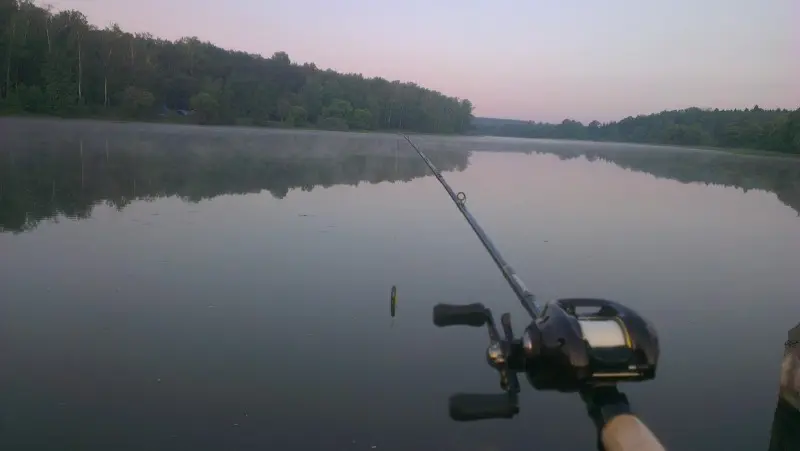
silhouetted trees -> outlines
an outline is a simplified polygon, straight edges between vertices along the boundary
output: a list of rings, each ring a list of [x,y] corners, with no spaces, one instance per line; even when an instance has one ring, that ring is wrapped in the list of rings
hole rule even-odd
[[[101,30],[88,24],[84,15],[77,11],[65,11],[54,14],[26,0],[0,0],[0,110],[61,115],[86,115],[136,118],[140,119],[158,116],[206,124],[224,124],[302,126],[310,124],[331,129],[388,129],[448,134],[466,132],[470,126],[473,107],[469,100],[450,97],[414,84],[318,69],[314,64],[299,65],[292,62],[285,52],[277,52],[270,58],[222,49],[193,37],[170,42],[144,33],[128,34],[115,25]]]
[[[632,142],[761,149],[800,154],[800,111],[752,109],[736,110],[712,110],[695,108],[627,118],[607,123],[593,121],[586,125],[570,119],[554,124],[479,118],[473,121],[473,105],[469,100],[450,97],[414,84],[322,70],[311,64],[296,65],[285,52],[278,52],[269,58],[220,48],[192,37],[169,41],[143,33],[130,34],[115,25],[101,30],[88,24],[83,14],[73,10],[54,13],[33,4],[30,0],[0,0],[0,112],[143,119],[153,119],[210,124],[266,125],[285,127],[313,126],[333,130],[398,130],[444,134],[473,132],[499,136]]]
[[[756,105],[752,109],[728,110],[691,108],[627,118],[602,124],[597,120],[585,125],[580,122],[568,119],[559,124],[553,124],[508,120],[478,118],[474,120],[475,132],[479,134],[515,137],[627,142],[757,149],[800,154],[800,109],[792,111],[782,109],[774,110],[764,110]]]

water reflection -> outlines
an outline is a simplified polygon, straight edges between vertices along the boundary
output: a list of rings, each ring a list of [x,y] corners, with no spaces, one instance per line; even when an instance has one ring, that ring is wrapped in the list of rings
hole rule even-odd
[[[796,211],[800,216],[800,160],[780,157],[767,157],[739,155],[710,151],[705,152],[685,151],[673,148],[661,151],[642,152],[625,145],[598,144],[590,148],[568,147],[557,152],[564,160],[584,156],[590,161],[605,160],[626,169],[649,173],[657,177],[670,179],[686,183],[700,183],[736,187],[746,191],[756,189],[775,193],[779,200]]]
[[[63,216],[82,219],[90,216],[95,205],[103,203],[122,209],[133,201],[174,196],[191,203],[225,194],[243,194],[266,190],[280,200],[292,189],[309,191],[318,186],[406,181],[430,175],[425,165],[400,138],[385,134],[355,134],[186,127],[140,124],[115,124],[85,121],[2,120],[0,126],[4,146],[0,150],[0,232],[20,232],[33,229],[40,221]],[[719,152],[623,144],[489,138],[451,138],[430,136],[414,138],[443,171],[463,171],[467,166],[471,151],[503,151],[553,154],[564,160],[585,157],[590,161],[604,160],[623,168],[686,183],[704,183],[771,192],[800,215],[800,161],[786,158],[737,155]]]
[[[549,154],[556,155],[563,161],[583,157],[590,161],[606,161],[628,170],[648,173],[658,178],[670,179],[684,183],[700,183],[738,188],[745,190],[761,190],[774,193],[782,203],[792,208],[800,215],[800,159],[790,157],[735,154],[721,151],[703,150],[661,146],[651,146],[634,144],[533,140],[502,140],[494,146],[494,150]]]
[[[430,174],[424,162],[396,137],[343,134],[241,133],[174,133],[181,128],[163,129],[155,127],[145,134],[133,126],[110,125],[90,133],[72,133],[62,130],[51,130],[37,139],[17,142],[0,150],[0,231],[20,232],[33,229],[40,221],[59,216],[84,219],[90,216],[95,205],[103,203],[122,209],[133,201],[176,196],[188,202],[195,202],[225,194],[244,194],[266,190],[280,200],[292,189],[310,191],[316,186],[356,185],[360,183],[405,182]],[[463,170],[468,166],[469,153],[452,150],[430,151],[430,157],[442,171]]]

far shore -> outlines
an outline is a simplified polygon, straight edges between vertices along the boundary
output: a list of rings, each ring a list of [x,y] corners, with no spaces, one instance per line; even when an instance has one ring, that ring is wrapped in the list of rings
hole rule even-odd
[[[125,124],[141,124],[164,125],[210,128],[243,129],[253,129],[273,131],[312,131],[367,134],[400,134],[452,138],[496,138],[526,141],[572,141],[578,143],[595,143],[633,145],[700,150],[721,152],[739,155],[773,157],[796,159],[800,158],[800,154],[795,154],[755,149],[681,145],[645,142],[580,140],[551,138],[551,139],[498,136],[494,135],[464,134],[446,134],[384,129],[364,130],[351,129],[347,130],[332,130],[311,125],[299,126],[291,126],[275,122],[265,126],[232,124],[199,124],[194,122],[159,118],[149,119],[128,119],[116,117],[98,116],[61,116],[34,114],[0,114],[0,121],[6,119],[49,120],[78,121],[92,121]]]

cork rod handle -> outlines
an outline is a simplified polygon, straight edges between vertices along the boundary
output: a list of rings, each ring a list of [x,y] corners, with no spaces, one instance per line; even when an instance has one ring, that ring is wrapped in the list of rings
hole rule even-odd
[[[636,416],[628,414],[623,414],[612,419],[603,429],[601,439],[606,451],[666,451],[663,446],[646,425],[639,420]]]

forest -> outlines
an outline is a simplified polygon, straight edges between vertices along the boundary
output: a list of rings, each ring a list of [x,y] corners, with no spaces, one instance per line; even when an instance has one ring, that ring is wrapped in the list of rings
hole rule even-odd
[[[469,100],[455,98],[414,84],[319,69],[313,64],[294,64],[285,52],[277,52],[269,58],[221,48],[193,37],[172,41],[160,39],[145,33],[127,33],[115,25],[102,29],[90,25],[82,13],[72,10],[54,13],[27,0],[0,0],[0,66],[3,72],[0,87],[0,112],[7,114],[31,113],[67,117],[105,117],[119,119],[157,120],[206,124],[229,124],[289,127],[308,126],[337,130],[392,130],[442,134],[465,133],[470,127],[473,107]]]
[[[792,111],[784,109],[768,110],[756,107],[732,110],[689,108],[681,110],[665,111],[656,114],[642,115],[604,123],[595,120],[586,125],[578,121],[566,119],[559,124],[553,124],[500,119],[476,118],[474,122],[475,133],[486,135],[514,137],[624,142],[765,150],[800,155],[800,109]]]
[[[0,0],[0,114],[37,114],[66,117],[85,117],[206,124],[318,128],[332,130],[384,130],[440,134],[462,134],[533,138],[626,142],[751,149],[800,154],[800,110],[750,108],[730,110],[692,108],[631,117],[604,123],[595,120],[587,124],[567,118],[558,124],[474,117],[470,100],[456,98],[410,83],[323,70],[310,63],[294,64],[285,52],[276,52],[269,58],[218,47],[193,37],[170,41],[144,33],[127,33],[114,24],[102,30],[89,24],[83,14],[74,10],[55,12],[38,6],[29,0]]]

